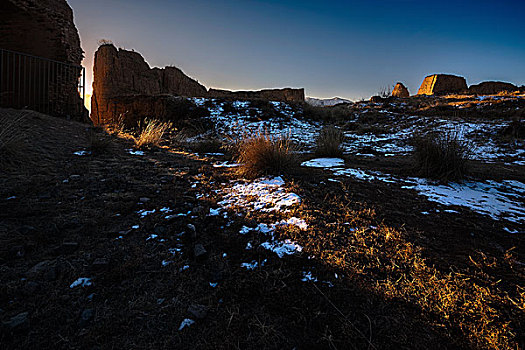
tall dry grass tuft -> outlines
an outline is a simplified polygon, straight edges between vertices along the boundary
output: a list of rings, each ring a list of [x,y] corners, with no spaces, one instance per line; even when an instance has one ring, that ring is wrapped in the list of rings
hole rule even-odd
[[[275,136],[268,133],[259,131],[253,134],[245,134],[235,141],[231,149],[235,155],[234,160],[241,165],[237,169],[239,175],[251,178],[263,175],[279,175],[291,171],[299,165],[297,154],[298,148],[291,140],[289,134]]]
[[[433,132],[422,136],[417,136],[412,139],[412,143],[414,147],[414,166],[419,176],[436,179],[445,182],[456,180],[460,180],[465,177],[468,171],[468,161],[472,153],[470,145],[465,141],[461,140],[457,132]]]
[[[316,140],[316,148],[315,152],[317,156],[326,157],[341,157],[343,154],[342,145],[345,137],[343,132],[339,129],[333,126],[327,126],[322,129],[319,133]]]
[[[134,138],[136,147],[141,148],[154,146],[158,146],[160,143],[164,134],[172,127],[172,124],[168,122],[163,122],[158,120],[152,119],[145,119],[144,122],[139,125],[139,136]]]
[[[0,167],[2,168],[24,162],[27,160],[27,152],[24,141],[24,134],[22,130],[21,125],[27,113],[28,112],[12,111],[0,111]]]

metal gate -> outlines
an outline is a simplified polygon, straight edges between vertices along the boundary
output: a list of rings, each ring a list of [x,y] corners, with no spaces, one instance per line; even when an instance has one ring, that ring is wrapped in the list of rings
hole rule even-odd
[[[7,107],[19,109],[29,109],[55,116],[68,117],[78,119],[84,116],[87,111],[84,107],[85,91],[85,68],[81,66],[57,61],[27,54],[4,49],[0,49],[0,107]]]

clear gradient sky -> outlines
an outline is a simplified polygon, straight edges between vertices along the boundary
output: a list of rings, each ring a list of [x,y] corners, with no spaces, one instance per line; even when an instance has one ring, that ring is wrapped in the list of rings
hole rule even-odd
[[[307,96],[327,98],[337,96],[354,100],[371,97],[383,87],[403,81],[413,95],[425,76],[434,73],[450,73],[465,76],[469,85],[488,80],[508,81],[520,85],[525,85],[525,0],[429,1],[398,0],[394,1],[304,1],[282,0],[67,0],[73,9],[86,58],[83,63],[88,69],[88,94],[91,90],[92,62],[99,38],[110,39],[116,46],[140,52],[151,66],[175,65],[206,86],[234,90],[285,87],[305,87]]]

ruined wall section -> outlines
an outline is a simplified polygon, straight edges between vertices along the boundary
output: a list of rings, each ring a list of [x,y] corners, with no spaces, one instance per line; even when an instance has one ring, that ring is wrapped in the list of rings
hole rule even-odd
[[[423,81],[418,91],[418,95],[436,95],[452,93],[459,93],[466,92],[468,89],[465,77],[462,77],[453,75],[443,74],[435,74],[426,77]]]
[[[137,52],[119,49],[110,44],[100,46],[95,55],[93,81],[92,109],[91,118],[95,124],[105,124],[118,122],[122,118],[135,119],[138,112],[162,110],[165,117],[166,111],[172,110],[171,105],[175,102],[169,99],[167,95],[191,97],[232,98],[247,99],[263,99],[279,101],[304,101],[304,89],[281,89],[234,92],[223,90],[210,89],[209,91],[197,81],[189,77],[176,67],[156,68],[151,68],[141,55]],[[137,100],[132,103],[130,96],[137,96]],[[139,106],[139,101],[143,102],[145,106]],[[155,96],[160,102],[154,102]]]
[[[0,0],[0,48],[7,50],[23,53],[77,66],[80,66],[83,58],[79,35],[73,20],[73,12],[65,0]],[[20,77],[21,82],[3,81],[4,98],[1,102],[3,106],[19,108],[19,105],[26,105],[30,108],[38,110],[44,105],[53,105],[53,115],[73,118],[80,121],[88,121],[87,112],[78,93],[78,84],[82,69],[73,67],[66,72],[57,70],[51,72],[52,68],[48,68],[49,71],[42,71],[49,65],[36,59],[30,60],[20,59],[9,63],[8,58],[3,57],[15,73],[29,71],[34,77]],[[32,93],[31,104],[16,100],[13,96],[24,96]],[[39,90],[35,91],[35,87],[31,85],[30,79],[39,82]],[[44,81],[48,76],[52,76],[48,81]]]
[[[262,99],[275,101],[290,102],[305,102],[305,96],[304,89],[282,88],[284,89],[268,89],[256,91],[233,91],[214,89],[210,89],[209,92],[210,97],[224,98],[235,99]]]

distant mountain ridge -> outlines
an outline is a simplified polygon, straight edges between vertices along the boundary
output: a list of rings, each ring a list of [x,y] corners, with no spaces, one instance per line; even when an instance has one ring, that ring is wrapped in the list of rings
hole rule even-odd
[[[332,106],[343,103],[353,103],[352,101],[345,99],[337,97],[335,97],[328,99],[322,99],[310,97],[306,97],[305,99],[306,103],[307,103],[313,106],[321,107]]]

